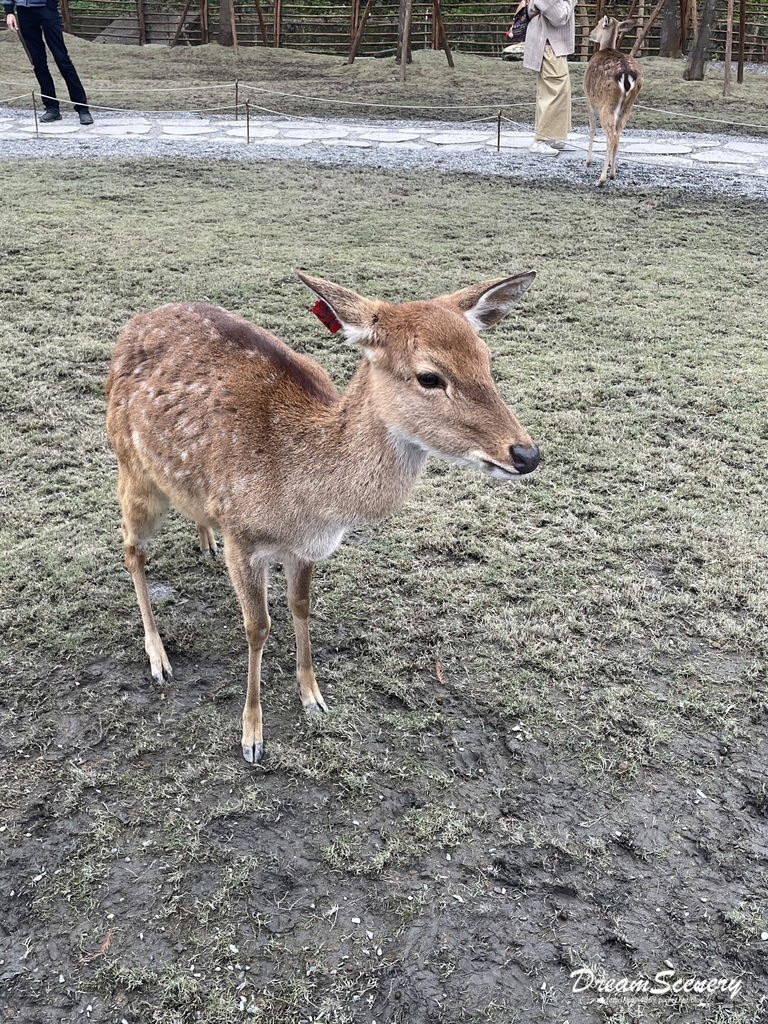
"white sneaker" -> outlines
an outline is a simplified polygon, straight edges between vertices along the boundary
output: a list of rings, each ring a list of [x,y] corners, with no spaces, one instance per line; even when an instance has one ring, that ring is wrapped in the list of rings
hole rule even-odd
[[[543,156],[555,156],[559,155],[559,149],[553,147],[543,140],[534,141],[530,148],[530,153]]]
[[[559,151],[565,150],[567,145],[566,141],[562,140],[547,140],[547,144],[551,147]]]

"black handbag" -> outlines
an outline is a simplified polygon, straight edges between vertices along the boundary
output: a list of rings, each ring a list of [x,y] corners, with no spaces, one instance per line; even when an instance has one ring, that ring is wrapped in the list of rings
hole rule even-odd
[[[512,24],[506,34],[512,43],[521,43],[525,41],[527,29],[530,19],[526,6],[524,6],[514,15]]]

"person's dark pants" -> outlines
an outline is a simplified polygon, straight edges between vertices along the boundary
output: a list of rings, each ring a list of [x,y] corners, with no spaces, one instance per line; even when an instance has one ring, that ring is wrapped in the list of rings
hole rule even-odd
[[[59,103],[56,96],[54,83],[48,66],[45,45],[46,43],[67,86],[70,98],[75,105],[75,110],[87,109],[87,97],[83,86],[66,48],[63,35],[63,27],[56,0],[49,0],[45,6],[17,6],[15,11],[20,31],[32,62],[46,108],[58,111]]]

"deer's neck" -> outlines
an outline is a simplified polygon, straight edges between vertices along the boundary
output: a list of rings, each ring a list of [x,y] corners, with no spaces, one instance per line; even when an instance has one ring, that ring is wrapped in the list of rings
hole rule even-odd
[[[324,486],[326,503],[341,515],[348,515],[357,522],[367,522],[379,519],[400,507],[423,473],[427,457],[426,453],[416,445],[395,435],[388,427],[377,404],[372,386],[370,366],[367,360],[363,360],[321,431],[325,458],[322,462],[329,471]]]

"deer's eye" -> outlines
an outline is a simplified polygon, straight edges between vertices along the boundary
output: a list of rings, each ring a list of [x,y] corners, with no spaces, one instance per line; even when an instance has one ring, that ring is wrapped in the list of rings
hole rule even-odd
[[[434,389],[442,386],[444,384],[437,373],[425,372],[416,375],[416,378],[420,386],[426,389]]]

